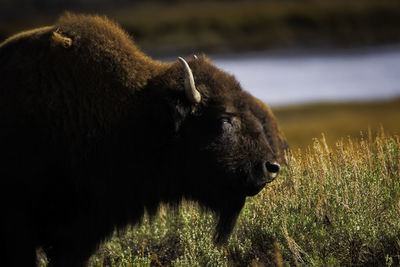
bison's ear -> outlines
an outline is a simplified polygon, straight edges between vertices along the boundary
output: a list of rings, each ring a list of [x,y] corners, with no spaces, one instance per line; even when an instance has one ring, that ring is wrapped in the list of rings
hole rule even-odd
[[[185,78],[184,83],[185,81],[185,93],[189,101],[193,103],[193,104],[197,104],[200,103],[201,99],[201,95],[197,89],[196,88],[194,79],[193,74],[188,64],[183,58],[179,57],[178,58],[178,59],[184,69],[185,74]]]

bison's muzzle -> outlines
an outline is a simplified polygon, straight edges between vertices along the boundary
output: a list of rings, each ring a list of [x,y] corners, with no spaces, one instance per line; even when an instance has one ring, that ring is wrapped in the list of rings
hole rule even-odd
[[[268,161],[267,161],[265,165],[267,176],[269,179],[268,178],[267,183],[269,183],[273,181],[277,176],[279,172],[280,168],[280,165],[277,163],[276,162],[272,163]]]
[[[270,161],[264,161],[257,165],[253,170],[252,174],[250,175],[250,179],[248,182],[246,195],[249,196],[253,196],[260,192],[265,186],[267,183],[271,183],[277,176],[279,172],[280,168],[279,164],[275,162],[271,163]]]

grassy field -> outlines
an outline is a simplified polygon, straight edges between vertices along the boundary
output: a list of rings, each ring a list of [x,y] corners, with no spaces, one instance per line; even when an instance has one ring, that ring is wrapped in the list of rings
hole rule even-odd
[[[212,235],[215,225],[213,214],[202,212],[196,204],[184,202],[179,210],[171,210],[166,206],[162,206],[159,213],[152,221],[146,216],[141,224],[113,237],[109,242],[104,243],[90,261],[90,266],[283,266],[293,265],[308,266],[399,266],[400,259],[400,136],[392,134],[399,131],[400,99],[387,102],[348,104],[320,104],[274,109],[291,143],[296,147],[288,157],[288,166],[284,167],[278,179],[256,196],[248,199],[232,236],[227,246],[221,248],[213,246]],[[320,134],[324,130],[330,137],[331,141]],[[372,130],[360,133],[360,129],[367,129],[369,125]],[[378,130],[380,124],[388,128]],[[317,140],[312,136],[321,136]]]
[[[394,43],[400,42],[400,2],[396,0],[355,0],[351,1],[341,0],[330,1],[320,0],[304,0],[266,1],[253,0],[249,1],[173,1],[169,3],[147,2],[122,6],[117,4],[105,7],[96,5],[79,8],[69,8],[68,10],[106,15],[119,22],[133,37],[138,44],[147,52],[158,54],[167,54],[209,52],[219,53],[236,51],[265,50],[270,48],[301,47],[342,47]],[[53,24],[58,16],[64,10],[41,11],[24,14],[21,9],[15,16],[7,15],[0,19],[0,40],[16,32],[38,26]]]
[[[375,136],[365,135],[357,139],[348,139],[338,142],[333,146],[329,146],[323,138],[314,140],[312,147],[294,153],[288,157],[289,165],[284,168],[279,178],[255,197],[248,199],[234,232],[227,246],[220,248],[213,246],[212,235],[215,224],[212,214],[200,212],[199,208],[193,203],[186,203],[177,211],[171,211],[166,207],[162,207],[159,214],[152,222],[146,217],[141,225],[133,228],[102,245],[96,255],[91,258],[90,266],[286,266],[291,265],[310,266],[398,266],[400,259],[400,142],[398,136],[385,136],[382,132]]]
[[[284,107],[278,107],[273,109],[281,127],[287,138],[290,145],[293,149],[301,148],[304,149],[308,146],[312,146],[312,138],[317,137],[321,137],[321,133],[325,134],[328,145],[334,145],[336,141],[349,136],[356,138],[360,136],[360,131],[368,132],[369,128],[374,135],[382,126],[389,135],[400,135],[400,99],[393,100],[376,102],[346,103],[323,103]]]
[[[215,222],[212,213],[202,213],[195,203],[186,203],[178,210],[171,210],[166,206],[161,207],[159,214],[151,221],[146,216],[142,224],[129,229],[101,245],[97,253],[90,259],[90,266],[275,266],[295,265],[338,266],[363,265],[396,266],[400,264],[400,152],[400,99],[383,102],[336,104],[317,104],[288,107],[278,107],[273,109],[293,151],[288,157],[289,165],[284,167],[278,179],[256,196],[248,200],[228,245],[221,248],[213,246],[212,237]],[[108,9],[96,8],[82,11],[107,15],[121,24],[144,50],[156,54],[170,54],[200,52],[225,52],[251,50],[263,50],[274,47],[305,46],[309,47],[370,45],[400,42],[400,2],[396,0],[342,0],[332,1],[316,0],[252,1],[205,1],[191,2],[171,1],[169,5],[150,3]],[[26,14],[21,17],[0,18],[0,41],[19,31],[53,23],[61,12]],[[385,132],[379,131],[381,125]]]

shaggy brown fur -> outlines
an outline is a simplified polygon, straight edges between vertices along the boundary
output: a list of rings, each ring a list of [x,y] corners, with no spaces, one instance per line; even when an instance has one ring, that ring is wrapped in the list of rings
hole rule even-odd
[[[2,216],[0,257],[4,266],[35,266],[35,248],[42,247],[53,266],[83,266],[100,241],[110,236],[114,230],[139,222],[146,208],[153,215],[161,201],[178,205],[182,198],[198,201],[202,206],[215,212],[218,219],[214,241],[219,244],[226,242],[247,196],[256,195],[271,179],[267,163],[279,160],[286,144],[269,109],[243,90],[235,78],[216,68],[205,56],[188,60],[202,101],[193,105],[184,92],[184,70],[179,62],[168,64],[154,61],[139,51],[130,37],[115,24],[102,17],[66,14],[53,26],[22,33],[10,38],[0,45],[0,175],[0,201]]]

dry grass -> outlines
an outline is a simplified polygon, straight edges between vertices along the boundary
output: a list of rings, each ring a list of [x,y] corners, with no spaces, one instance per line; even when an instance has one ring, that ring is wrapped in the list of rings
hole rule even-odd
[[[278,107],[273,109],[284,133],[285,133],[289,143],[292,148],[305,148],[312,145],[312,138],[321,136],[321,132],[325,134],[328,145],[334,145],[337,140],[350,136],[354,138],[359,137],[360,131],[368,132],[370,128],[374,134],[382,126],[389,135],[394,134],[400,135],[400,99],[378,102],[336,104],[334,103],[301,105],[303,106]]]

